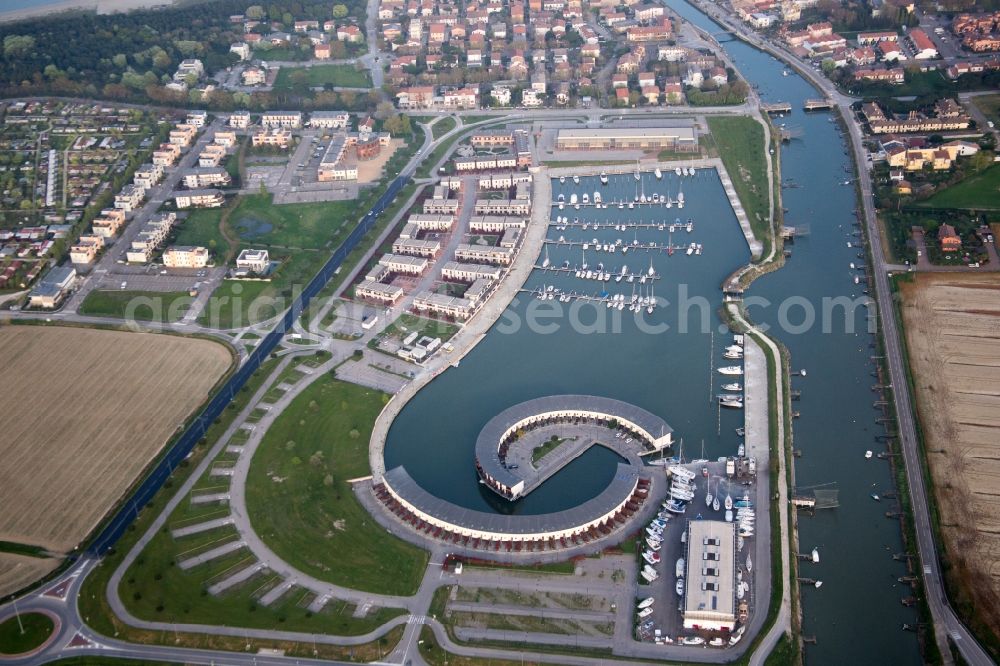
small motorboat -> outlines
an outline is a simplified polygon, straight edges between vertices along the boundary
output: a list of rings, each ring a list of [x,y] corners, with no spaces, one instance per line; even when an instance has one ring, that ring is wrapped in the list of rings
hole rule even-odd
[[[708,645],[712,647],[722,647],[725,645],[725,641],[721,637],[717,637],[709,641]]]
[[[871,459],[873,456],[873,452],[870,450],[866,450],[865,454],[864,455],[865,459]]]
[[[675,591],[678,596],[683,596],[684,592],[684,578],[678,578],[675,584]]]
[[[686,646],[699,646],[705,644],[705,640],[698,636],[692,636],[690,637],[686,637],[682,640],[682,644]]]
[[[683,578],[685,570],[685,559],[682,557],[676,561],[675,566],[675,578]]]
[[[651,607],[655,602],[655,597],[647,597],[638,603],[638,608],[643,609]]]
[[[813,563],[819,563],[820,559],[818,548],[814,547],[811,552],[811,558]]]

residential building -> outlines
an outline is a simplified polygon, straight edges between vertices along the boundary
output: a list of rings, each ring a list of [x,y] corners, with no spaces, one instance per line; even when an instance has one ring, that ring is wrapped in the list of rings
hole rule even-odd
[[[250,273],[261,274],[266,273],[270,265],[269,253],[267,249],[254,249],[248,248],[242,250],[237,257],[236,262],[237,270]]]
[[[198,167],[187,170],[183,176],[183,181],[186,188],[193,189],[201,189],[213,186],[218,187],[227,187],[231,182],[231,176],[225,169],[219,168],[210,168]]]
[[[314,128],[335,129],[346,129],[350,121],[350,117],[347,112],[331,111],[315,111],[310,114],[309,126]]]
[[[266,128],[275,128],[298,129],[303,126],[302,113],[297,111],[269,111],[263,113],[261,119],[261,125]]]
[[[211,208],[220,207],[224,204],[225,198],[222,192],[216,189],[204,189],[200,190],[191,190],[173,193],[177,209],[194,208]]]
[[[209,256],[209,252],[207,248],[199,246],[171,246],[164,250],[162,257],[163,265],[167,268],[203,268],[208,265]]]
[[[962,242],[960,237],[957,233],[952,225],[943,222],[938,229],[937,236],[942,252],[951,252],[960,251],[962,247]]]
[[[146,163],[136,168],[133,177],[133,183],[145,190],[150,190],[160,182],[163,176],[163,166],[150,163]]]
[[[288,129],[281,127],[275,127],[268,129],[262,129],[253,133],[251,140],[252,146],[257,147],[273,147],[282,149],[286,149],[291,145],[292,135]]]
[[[145,188],[133,184],[126,184],[114,198],[114,207],[128,213],[140,207],[145,196]]]
[[[239,129],[245,129],[249,127],[251,118],[249,111],[238,111],[232,113],[229,118],[229,126]]]
[[[267,75],[265,69],[258,67],[247,67],[241,74],[241,81],[244,86],[254,86],[263,85],[266,81]]]

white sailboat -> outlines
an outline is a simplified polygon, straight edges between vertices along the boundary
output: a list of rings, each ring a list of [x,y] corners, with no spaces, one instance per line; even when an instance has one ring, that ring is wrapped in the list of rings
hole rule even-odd
[[[752,572],[753,563],[752,562],[750,553],[748,551],[748,554],[746,560],[746,568],[748,572]]]
[[[724,506],[727,511],[731,511],[733,507],[733,501],[731,495],[727,494],[724,501]]]
[[[543,268],[547,268],[550,264],[550,260],[548,250],[548,246],[546,243],[545,250],[545,256],[542,265]]]
[[[654,172],[656,179],[662,179],[662,174],[661,170],[657,167]]]

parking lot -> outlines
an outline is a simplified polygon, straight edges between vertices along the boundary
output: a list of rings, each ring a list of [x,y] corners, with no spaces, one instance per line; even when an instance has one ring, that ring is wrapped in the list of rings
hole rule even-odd
[[[663,541],[659,552],[660,562],[652,566],[660,576],[649,585],[640,575],[638,579],[636,602],[653,596],[652,613],[645,618],[637,620],[637,638],[644,641],[655,641],[657,629],[661,635],[674,639],[678,636],[695,632],[683,629],[682,604],[684,598],[676,593],[676,567],[678,559],[686,556],[686,544],[681,541],[689,520],[724,520],[724,508],[717,512],[705,505],[705,494],[710,483],[713,496],[720,493],[723,498],[729,493],[735,501],[748,492],[755,497],[756,490],[748,479],[738,477],[730,480],[725,477],[725,462],[713,462],[702,465],[688,466],[689,469],[707,467],[709,474],[708,478],[700,474],[693,481],[696,488],[695,497],[688,505],[686,513],[678,515],[672,514],[662,534]],[[737,569],[741,569],[756,537],[746,538],[743,549],[736,553]],[[754,589],[752,585],[750,592],[745,598],[750,604],[750,612],[753,612]],[[650,550],[645,541],[647,534],[645,525],[640,537],[643,550]],[[744,579],[752,582],[752,574],[743,571]],[[639,571],[648,563],[640,557]]]

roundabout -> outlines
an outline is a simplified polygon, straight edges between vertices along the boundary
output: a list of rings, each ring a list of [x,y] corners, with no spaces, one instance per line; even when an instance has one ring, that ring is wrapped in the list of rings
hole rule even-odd
[[[12,613],[0,619],[0,661],[28,657],[41,651],[59,634],[61,622],[57,616],[47,611],[32,611],[34,612]]]
[[[651,492],[655,479],[644,467],[641,456],[666,450],[673,443],[673,431],[664,420],[645,410],[622,401],[590,395],[556,395],[534,399],[512,406],[493,417],[482,429],[475,444],[476,471],[482,485],[514,504],[595,444],[613,450],[621,459],[609,484],[595,496],[567,510],[533,515],[494,513],[466,508],[439,498],[422,488],[401,465],[390,469],[372,486],[376,497],[398,520],[418,534],[474,551],[537,552],[572,548],[604,540],[631,522]]]

